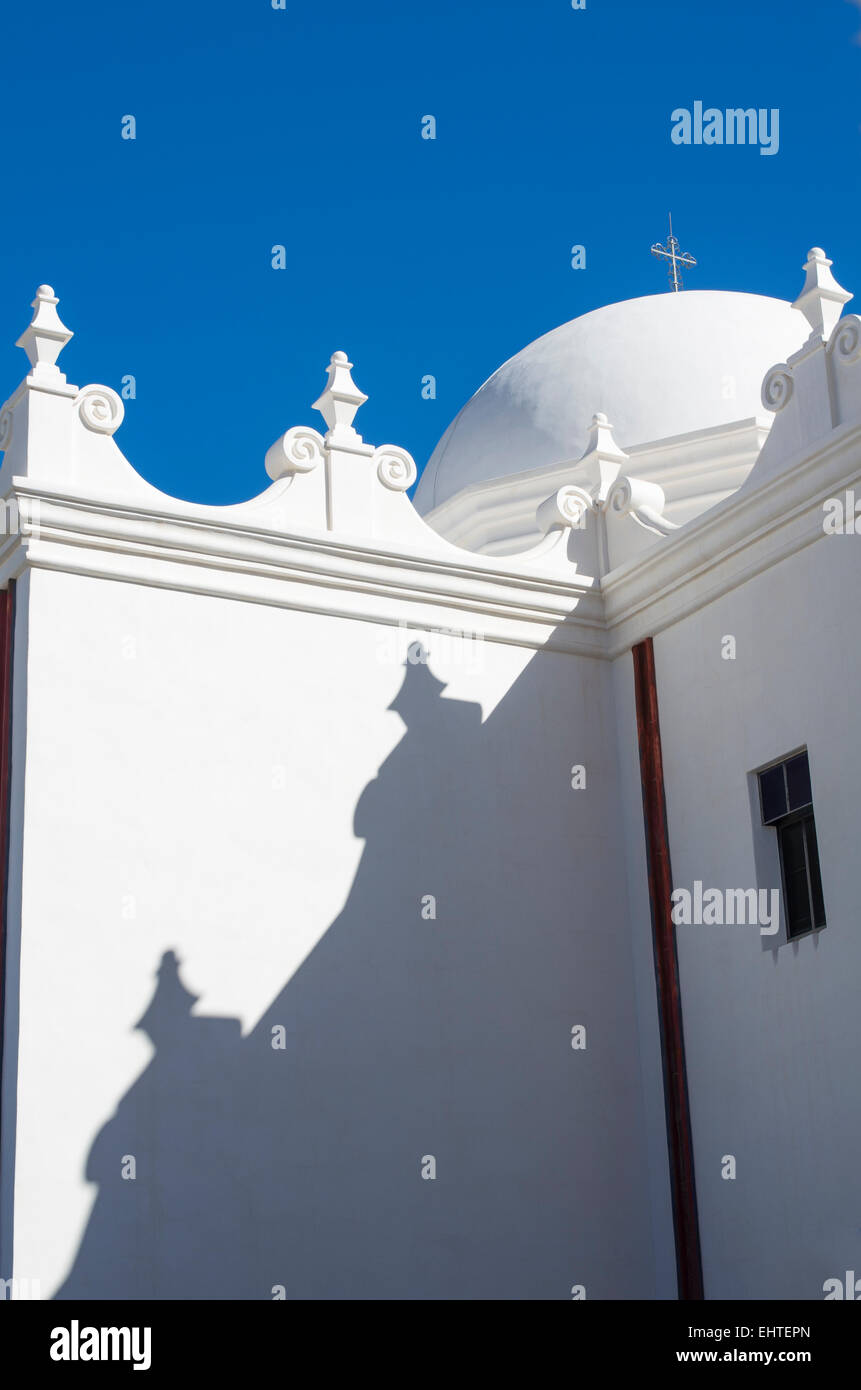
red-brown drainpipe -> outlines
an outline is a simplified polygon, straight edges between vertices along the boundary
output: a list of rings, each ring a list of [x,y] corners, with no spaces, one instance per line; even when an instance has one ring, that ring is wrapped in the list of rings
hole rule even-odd
[[[702,1300],[704,1296],[688,1094],[678,964],[671,912],[672,883],[653,643],[649,637],[633,647],[634,676],[640,762],[657,993],[661,1034],[663,1071],[679,1298],[683,1300]]]

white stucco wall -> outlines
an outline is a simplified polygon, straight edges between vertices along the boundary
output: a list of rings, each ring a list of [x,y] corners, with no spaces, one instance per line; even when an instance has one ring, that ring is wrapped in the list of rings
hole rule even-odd
[[[653,1248],[650,1172],[629,930],[628,883],[619,869],[620,800],[611,665],[588,658],[450,637],[429,638],[430,667],[411,666],[397,713],[388,709],[404,683],[404,654],[416,631],[65,573],[34,571],[19,594],[19,682],[26,676],[26,784],[22,784],[24,722],[16,708],[16,803],[24,818],[19,1009],[7,1009],[7,1027],[17,1025],[17,1116],[7,1096],[4,1132],[15,1131],[14,1270],[19,1277],[40,1278],[44,1296],[267,1297],[278,1283],[294,1298],[567,1298],[576,1283],[593,1299],[667,1296]],[[160,960],[174,950],[184,986],[200,998],[192,1018],[167,976],[148,1016],[157,1043],[134,1027],[153,999]],[[587,789],[570,789],[571,764],[587,765]],[[587,1050],[571,1050],[573,1025],[587,1025]],[[422,920],[420,898],[435,895],[436,920]],[[124,1155],[136,1157],[136,1180],[120,1178]],[[436,1157],[436,1180],[420,1177],[424,1155]],[[272,1027],[285,1027],[286,1049],[272,1050]],[[448,684],[441,700],[428,672]]]
[[[858,537],[824,537],[659,634],[655,643],[673,885],[690,889],[696,879],[716,889],[780,886],[777,873],[765,882],[754,858],[757,843],[776,835],[759,829],[751,805],[748,773],[804,745],[808,746],[827,921],[826,929],[793,943],[750,926],[678,926],[677,931],[706,1298],[822,1299],[824,1280],[858,1267],[858,1210],[861,1192],[857,1027],[861,937],[853,869],[859,842],[858,784],[861,767],[855,700],[859,676]],[[736,1180],[720,1177],[724,1155],[737,1159]],[[736,637],[736,660],[721,659],[722,638]]]

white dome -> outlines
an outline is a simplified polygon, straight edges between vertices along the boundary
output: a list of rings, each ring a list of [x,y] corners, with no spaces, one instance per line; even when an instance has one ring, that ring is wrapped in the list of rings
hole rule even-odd
[[[766,372],[801,346],[811,331],[806,318],[786,301],[746,293],[711,291],[685,291],[644,297],[609,305],[566,323],[536,340],[499,368],[462,409],[436,447],[415,493],[418,510],[427,513],[470,484],[578,458],[584,451],[593,414],[604,411],[613,426],[616,441],[623,449],[764,414],[759,392]]]

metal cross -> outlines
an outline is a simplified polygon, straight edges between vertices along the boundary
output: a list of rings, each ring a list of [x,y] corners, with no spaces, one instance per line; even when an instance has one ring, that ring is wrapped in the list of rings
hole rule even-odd
[[[669,260],[668,273],[669,282],[673,291],[677,292],[682,289],[682,280],[679,267],[691,267],[696,266],[697,262],[690,254],[681,252],[679,240],[674,236],[672,229],[672,219],[670,214],[669,222],[670,230],[666,246],[658,244],[653,245],[651,249],[652,255]]]

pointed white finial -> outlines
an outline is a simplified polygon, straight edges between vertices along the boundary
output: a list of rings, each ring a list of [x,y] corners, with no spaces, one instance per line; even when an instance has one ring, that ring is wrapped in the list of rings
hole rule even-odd
[[[589,439],[586,450],[578,462],[578,469],[587,464],[594,485],[597,489],[596,497],[603,502],[609,488],[619,473],[623,465],[628,462],[628,456],[615,441],[612,426],[603,412],[595,413],[588,431]]]
[[[583,457],[587,457],[590,453],[601,453],[610,457],[614,457],[622,461],[628,457],[615,441],[613,433],[613,427],[610,423],[606,414],[599,412],[593,415],[591,424],[588,431],[589,441]]]
[[[826,341],[838,322],[843,307],[853,296],[838,284],[830,270],[832,262],[821,248],[813,246],[808,253],[808,259],[805,265],[806,279],[801,293],[792,306],[803,312],[814,332]]]
[[[321,412],[328,426],[327,441],[335,445],[344,444],[360,444],[362,439],[352,424],[358,408],[369,399],[354,383],[351,376],[352,364],[343,351],[336,351],[332,355],[328,369],[327,386],[312,407]]]
[[[58,300],[50,285],[39,285],[32,303],[34,314],[30,324],[15,344],[22,348],[28,356],[34,375],[58,377],[65,380],[56,365],[60,352],[74,335],[60,320],[56,307]]]

